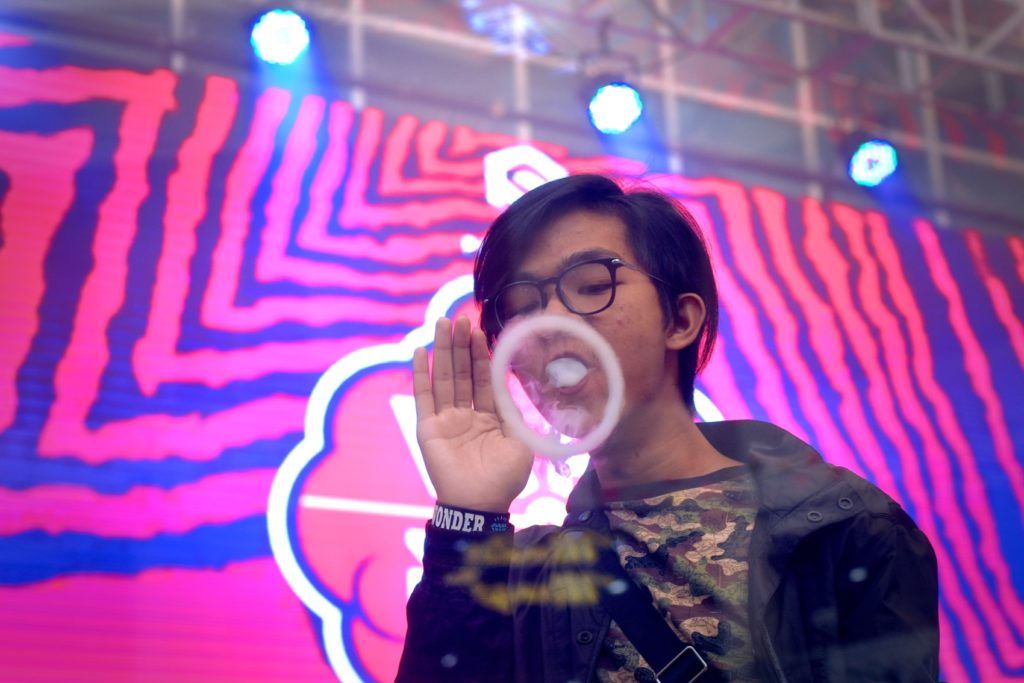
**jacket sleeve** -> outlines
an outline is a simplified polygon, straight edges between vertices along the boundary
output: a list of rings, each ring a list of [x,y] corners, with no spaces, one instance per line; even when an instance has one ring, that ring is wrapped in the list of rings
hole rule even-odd
[[[840,596],[839,625],[847,681],[935,682],[938,678],[938,585],[936,559],[930,542],[897,503],[892,503],[888,514],[870,514],[853,527],[846,540],[837,590]]]
[[[512,679],[512,624],[508,586],[509,562],[512,550],[512,531],[475,535],[438,529],[428,523],[424,551],[424,571],[422,580],[414,590],[407,604],[407,634],[396,680],[400,682],[461,681],[503,681]]]

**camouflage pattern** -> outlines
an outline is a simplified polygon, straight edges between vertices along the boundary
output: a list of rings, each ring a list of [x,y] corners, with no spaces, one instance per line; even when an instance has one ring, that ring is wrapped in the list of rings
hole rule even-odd
[[[748,469],[739,466],[696,479],[679,482],[678,490],[648,497],[605,503],[620,560],[635,581],[649,589],[660,609],[684,641],[692,643],[726,681],[749,682],[757,680],[747,614],[748,567],[747,554],[757,509],[753,479]],[[613,621],[603,649],[597,672],[599,681],[655,681],[654,673]]]

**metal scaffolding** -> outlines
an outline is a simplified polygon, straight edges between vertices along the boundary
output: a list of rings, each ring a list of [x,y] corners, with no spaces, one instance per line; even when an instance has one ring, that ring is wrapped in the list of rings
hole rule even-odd
[[[497,44],[460,26],[460,3],[451,1],[448,14],[431,18],[406,18],[402,2],[351,2],[345,5],[308,0],[295,4],[312,15],[345,24],[361,42],[366,31],[440,43],[468,53],[507,55],[514,73],[515,92],[511,94],[510,110],[519,118],[517,130],[524,139],[530,137],[534,113],[529,101],[538,97],[529,81],[532,68],[562,71],[582,70],[581,54],[592,54],[602,41],[638,65],[634,77],[645,91],[663,96],[664,136],[678,171],[680,155],[714,153],[682,146],[676,102],[686,100],[794,123],[800,127],[800,163],[787,172],[807,179],[807,191],[819,196],[825,191],[819,179],[826,167],[820,141],[864,128],[925,154],[928,184],[921,201],[938,208],[934,216],[943,224],[964,206],[949,196],[951,161],[995,170],[1024,185],[1024,138],[995,149],[951,139],[941,133],[940,112],[959,113],[993,129],[1024,136],[1024,0],[988,0],[972,3],[968,12],[963,0],[607,0],[571,0],[567,2],[518,2],[513,7],[537,21],[552,48],[543,54]],[[684,61],[705,64],[708,60],[748,74],[748,78],[708,82],[685,77]],[[780,98],[745,86],[759,80],[792,89],[792,97]],[[1005,228],[1023,231],[1022,210],[993,217]],[[889,113],[880,117],[866,117],[862,100],[871,98],[885,102]],[[853,93],[846,105],[836,104],[835,93]],[[493,1],[482,6],[499,7],[510,3]],[[979,196],[977,208],[992,204]],[[758,162],[754,149],[746,161]]]
[[[516,134],[531,139],[544,115],[539,111],[547,95],[537,83],[539,73],[583,74],[595,53],[620,58],[644,93],[659,98],[662,138],[669,150],[669,170],[680,171],[694,158],[718,158],[736,167],[762,168],[804,183],[805,190],[820,197],[836,184],[833,143],[846,133],[865,128],[923,156],[926,187],[918,188],[922,203],[936,208],[940,223],[965,212],[1000,229],[1024,232],[1024,207],[1010,206],[1007,187],[1024,187],[1024,0],[767,0],[480,0],[474,4],[457,0],[289,0],[291,6],[345,39],[345,64],[327,69],[331,77],[351,86],[346,95],[360,108],[377,92],[397,88],[412,102],[444,90],[444,84],[426,82],[409,69],[408,83],[383,82],[368,55],[374,39],[389,38],[445,50],[468,61],[489,59],[511,79],[508,92],[494,92],[502,118],[513,120]],[[264,0],[139,0],[133,22],[110,12],[113,3],[101,1],[11,0],[7,7],[54,19],[50,30],[38,22],[32,30],[62,40],[73,31],[78,42],[100,51],[135,41],[138,49],[166,48],[168,66],[180,72],[205,59],[215,70],[219,57],[205,53],[215,31],[222,37],[225,17],[249,15],[266,6]],[[781,162],[753,145],[744,155],[726,155],[687,131],[680,111],[690,105],[743,114],[796,127],[800,149]],[[511,40],[501,41],[474,31],[467,20],[468,4],[480,11],[502,10],[512,23]],[[526,22],[544,38],[543,51],[528,45],[523,29]],[[972,169],[981,169],[997,180],[975,189],[970,183]],[[979,132],[975,135],[952,135],[949,129],[959,117]]]

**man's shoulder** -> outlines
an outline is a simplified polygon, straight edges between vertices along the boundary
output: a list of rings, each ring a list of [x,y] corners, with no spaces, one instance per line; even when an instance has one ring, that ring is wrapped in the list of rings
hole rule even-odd
[[[852,493],[850,497],[859,511],[865,516],[872,518],[876,525],[888,526],[894,525],[916,530],[918,529],[916,522],[902,504],[881,488],[858,474],[844,468],[831,466],[838,472]]]
[[[757,420],[737,420],[700,424],[701,430],[716,448],[730,457],[745,463],[752,469],[763,504],[778,512],[797,510],[818,510],[830,518],[848,517],[858,514],[891,518],[903,522],[910,519],[902,507],[887,493],[863,476],[844,467],[829,463],[818,451],[798,436],[777,425]]]

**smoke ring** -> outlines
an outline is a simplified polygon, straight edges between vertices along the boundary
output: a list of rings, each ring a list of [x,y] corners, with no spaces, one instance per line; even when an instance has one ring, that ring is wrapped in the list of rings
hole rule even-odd
[[[624,380],[620,364],[614,351],[609,344],[599,333],[579,319],[549,314],[543,314],[524,319],[504,329],[497,339],[492,358],[491,377],[498,412],[511,434],[537,453],[553,460],[561,460],[593,450],[608,438],[620,418],[624,400]],[[514,353],[529,336],[538,332],[559,332],[575,336],[591,346],[608,380],[608,400],[601,420],[596,427],[582,438],[568,443],[563,443],[538,434],[527,426],[510,393],[506,378]]]

